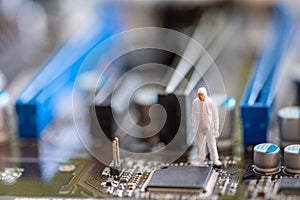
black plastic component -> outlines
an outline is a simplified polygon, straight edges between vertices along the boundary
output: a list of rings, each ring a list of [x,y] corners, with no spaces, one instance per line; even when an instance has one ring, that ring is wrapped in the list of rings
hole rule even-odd
[[[194,193],[205,192],[208,184],[213,175],[214,169],[210,166],[165,166],[156,170],[153,175],[146,189],[151,192],[163,192]]]
[[[298,195],[300,194],[300,178],[292,178],[284,177],[282,180],[280,188],[280,191],[285,194],[289,194]]]

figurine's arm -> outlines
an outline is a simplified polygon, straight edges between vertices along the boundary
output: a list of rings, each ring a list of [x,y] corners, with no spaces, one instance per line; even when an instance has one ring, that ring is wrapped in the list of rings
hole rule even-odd
[[[215,101],[212,101],[212,118],[214,131],[215,137],[219,137],[219,118],[218,111],[218,107]]]

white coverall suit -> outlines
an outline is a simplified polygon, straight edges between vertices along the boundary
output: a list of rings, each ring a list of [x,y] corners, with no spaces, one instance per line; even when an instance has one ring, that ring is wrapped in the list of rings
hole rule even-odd
[[[219,137],[219,120],[217,106],[216,102],[212,99],[207,96],[206,88],[201,87],[197,92],[205,95],[205,99],[206,100],[202,101],[198,98],[193,100],[192,111],[192,127],[195,134],[196,132],[196,143],[198,150],[197,163],[201,163],[205,160],[206,154],[206,142],[210,153],[210,159],[214,162],[212,163],[217,163],[219,160],[216,143],[216,137]]]

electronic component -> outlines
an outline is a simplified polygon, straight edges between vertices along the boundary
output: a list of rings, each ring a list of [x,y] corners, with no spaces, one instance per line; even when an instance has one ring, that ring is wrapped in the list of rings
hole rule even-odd
[[[63,164],[59,166],[59,171],[62,172],[71,172],[75,170],[76,168],[77,167],[73,164]]]
[[[232,142],[234,129],[234,122],[235,108],[236,102],[235,98],[221,94],[213,94],[212,93],[211,98],[215,100],[218,105],[219,120],[220,120],[219,124],[220,136],[217,144],[219,148],[227,148],[232,146]]]
[[[267,141],[267,135],[272,108],[276,92],[281,65],[280,64],[285,55],[289,49],[291,40],[295,34],[294,28],[295,18],[293,14],[288,7],[275,5],[277,6],[274,6],[273,15],[269,32],[268,38],[262,49],[261,55],[258,55],[254,68],[240,104],[241,112],[241,117],[243,122],[244,144],[246,146],[252,144],[262,143]],[[280,29],[276,28],[278,27],[283,27]]]
[[[293,68],[293,79],[292,77],[293,81],[292,79],[295,88],[296,90],[295,99],[296,97],[296,105],[300,105],[300,69],[299,71],[298,67],[294,67],[296,68]]]
[[[98,44],[118,31],[117,21],[117,17],[116,13],[120,14],[113,5],[108,4],[106,6],[100,7],[96,7],[95,13],[101,13],[101,17],[96,17],[96,19],[90,19],[88,26],[87,26],[77,33],[59,49],[56,53],[45,65],[24,89],[19,95],[15,104],[18,122],[18,132],[20,137],[31,138],[37,138],[52,119],[55,106],[58,102],[56,98],[61,94],[66,93],[63,89],[73,85],[79,72],[81,65],[87,56],[93,49]],[[95,65],[89,65],[91,71],[95,67]],[[100,18],[102,23],[98,23]],[[103,53],[107,53],[106,49]],[[102,9],[100,12],[98,9]]]
[[[164,118],[168,118],[165,115],[164,110],[157,105],[158,97],[157,92],[158,94],[157,88],[152,87],[143,87],[145,88],[138,89],[135,93],[133,99],[135,109],[139,112],[140,118],[137,124],[143,127],[141,133],[143,138],[144,136],[144,141],[147,140],[152,146],[152,144],[157,145],[157,144],[159,140],[159,135],[157,134],[153,134],[159,132],[163,126],[165,122]]]
[[[113,178],[108,178],[106,181],[106,186],[112,186],[112,184],[114,180]]]
[[[278,119],[280,135],[281,140],[281,144],[284,146],[291,144],[300,142],[300,134],[299,136],[300,128],[300,118],[299,120],[300,114],[300,107],[284,107],[286,108],[281,108],[278,112]]]
[[[214,170],[211,166],[164,166],[154,171],[154,172],[146,189],[150,192],[156,192],[161,193],[159,192],[165,193],[163,192],[172,193],[196,193],[212,191],[213,186],[216,181],[216,174]]]
[[[167,117],[166,121],[160,133],[160,140],[166,144],[170,144],[167,147],[174,150],[177,149],[184,149],[188,147],[192,142],[195,136],[192,130],[191,125],[191,116],[192,95],[186,95],[179,92],[177,92],[170,94],[158,94],[158,104],[162,105],[166,111]]]
[[[11,184],[15,182],[16,182],[17,179],[21,176],[24,171],[24,169],[22,168],[6,168],[2,171],[0,171],[0,182],[2,181],[6,184]]]
[[[260,172],[270,173],[278,171],[280,166],[280,149],[276,144],[268,143],[263,143],[255,146],[254,149],[253,162],[254,160],[255,170],[256,170]]]
[[[9,127],[10,119],[8,115],[8,109],[10,97],[8,93],[5,91],[0,91],[0,143],[5,142],[9,137]]]
[[[283,178],[282,179],[279,191],[283,193],[283,194],[287,194],[298,195],[300,194],[300,178],[285,177]]]
[[[91,134],[96,137],[97,137],[98,128],[99,124],[101,128],[105,134],[108,139],[113,139],[112,133],[113,133],[112,129],[114,120],[113,119],[113,114],[111,106],[102,104],[100,105],[90,106],[90,113],[96,114],[96,117],[90,117],[91,121],[91,125],[90,123],[91,129]]]
[[[300,105],[300,80],[294,82],[296,82],[295,85],[296,83],[297,95],[297,105]]]
[[[286,170],[291,173],[300,173],[300,145],[298,144],[294,144],[296,145],[290,145],[284,148],[284,162],[285,170]]]
[[[120,175],[120,174],[122,170],[122,162],[120,161],[119,148],[119,140],[116,136],[115,138],[112,142],[113,159],[113,160],[110,166],[110,174],[113,175]]]

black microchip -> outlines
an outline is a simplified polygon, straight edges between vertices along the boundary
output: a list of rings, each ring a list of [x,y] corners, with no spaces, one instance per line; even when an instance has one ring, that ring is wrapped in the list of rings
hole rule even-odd
[[[206,192],[209,184],[210,180],[212,180],[214,176],[214,169],[210,166],[165,166],[167,167],[162,167],[156,170],[153,174],[147,186],[147,190],[150,192],[170,192],[189,193],[193,193]]]
[[[285,194],[290,194],[299,195],[300,193],[300,178],[290,178],[284,177],[281,182],[280,191]]]

